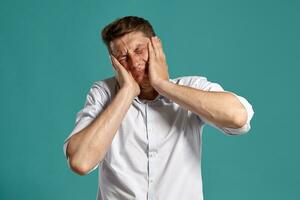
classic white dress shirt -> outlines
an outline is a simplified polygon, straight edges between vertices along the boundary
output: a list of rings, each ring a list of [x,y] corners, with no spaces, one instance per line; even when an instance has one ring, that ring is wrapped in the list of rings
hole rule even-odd
[[[183,108],[174,102],[158,94],[155,100],[150,101],[146,100],[140,100],[137,96],[133,101],[119,128],[105,157],[92,171],[98,167],[99,171],[99,180],[97,200],[203,200],[202,186],[201,165],[201,153],[202,131],[205,124],[210,124],[226,134],[235,135],[246,133],[250,130],[250,121],[254,113],[252,107],[246,99],[240,96],[235,95],[246,108],[248,115],[247,122],[242,128],[236,129],[222,127],[218,127],[205,119]],[[116,84],[116,79],[113,77],[101,81],[95,82],[88,93],[86,102],[84,107],[81,111],[77,113],[76,124],[74,129],[64,143],[64,152],[66,156],[66,148],[70,137],[77,133],[92,122],[105,108],[111,101],[118,90],[118,84]],[[188,86],[207,91],[224,91],[220,84],[209,82],[205,77],[197,76],[188,76],[169,80],[174,83]]]

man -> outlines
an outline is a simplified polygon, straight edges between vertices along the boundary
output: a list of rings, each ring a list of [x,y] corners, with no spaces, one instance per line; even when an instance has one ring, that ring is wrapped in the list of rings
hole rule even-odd
[[[225,92],[219,84],[210,82],[205,77],[197,76],[182,77],[174,79],[169,79],[168,68],[160,39],[156,36],[150,23],[142,18],[130,16],[116,20],[102,30],[102,38],[108,49],[116,76],[94,83],[88,94],[85,106],[77,115],[75,128],[65,141],[64,151],[71,169],[82,176],[99,167],[99,179],[98,200],[136,199],[141,200],[199,200],[203,199],[201,173],[201,139],[203,126],[208,123],[227,134],[236,135],[248,132],[250,128],[250,121],[254,113],[251,106],[246,99],[230,92]]]

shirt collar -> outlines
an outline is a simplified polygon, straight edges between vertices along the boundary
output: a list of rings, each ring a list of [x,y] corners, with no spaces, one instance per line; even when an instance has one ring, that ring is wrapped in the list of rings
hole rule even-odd
[[[139,99],[137,95],[134,99],[136,102],[145,104],[148,103],[153,103],[162,99],[163,98],[164,98],[162,95],[158,94],[155,99],[151,100],[141,99]]]
[[[165,97],[159,94],[158,94],[154,100],[139,99],[137,95],[134,99],[134,101],[135,101],[139,103],[143,103],[144,104],[149,103],[153,103],[157,101],[159,101],[163,99],[167,99]],[[116,90],[117,92],[120,88],[118,81],[115,79],[116,81]],[[175,83],[176,83],[174,80],[169,78],[169,81]]]

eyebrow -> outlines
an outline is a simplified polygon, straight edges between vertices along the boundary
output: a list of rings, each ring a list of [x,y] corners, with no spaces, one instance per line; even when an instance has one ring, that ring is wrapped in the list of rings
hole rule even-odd
[[[115,57],[118,57],[116,58],[123,56],[124,56],[128,53],[127,52],[123,53],[122,51],[118,50],[116,53]],[[146,46],[146,44],[138,44],[134,50],[135,52],[135,50],[140,48]]]
[[[140,44],[138,45],[137,45],[136,49],[141,48],[139,47],[146,45],[144,44]]]

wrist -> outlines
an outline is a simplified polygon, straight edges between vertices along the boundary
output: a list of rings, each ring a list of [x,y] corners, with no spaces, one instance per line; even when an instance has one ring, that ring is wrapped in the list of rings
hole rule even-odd
[[[165,79],[161,79],[153,81],[152,86],[154,89],[160,93],[161,93],[161,92],[166,84],[170,83],[170,81]]]
[[[137,92],[136,90],[137,90],[136,88],[125,85],[124,85],[120,88],[120,92],[124,93],[122,94],[125,95],[127,97],[129,97],[132,101],[137,95],[138,97],[139,91],[139,87]]]

